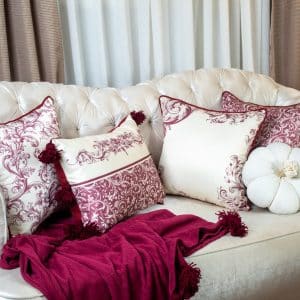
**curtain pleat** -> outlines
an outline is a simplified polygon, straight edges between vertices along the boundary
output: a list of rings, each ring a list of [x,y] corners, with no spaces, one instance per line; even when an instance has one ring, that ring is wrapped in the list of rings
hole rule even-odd
[[[194,69],[196,65],[195,62],[195,37],[193,33],[194,31],[193,4],[193,0],[186,0],[183,6],[182,4],[181,6],[182,0],[174,0],[170,1],[169,12],[169,34],[170,44],[172,48],[168,50],[173,52],[170,56],[170,69],[174,72],[178,72],[184,69]],[[183,45],[182,47],[178,47],[175,51],[173,49],[174,45]],[[178,20],[185,20],[183,22]],[[186,54],[189,52],[189,55]]]
[[[268,74],[269,34],[267,30],[270,22],[269,0],[84,0],[58,0],[60,7],[66,65],[66,82],[71,83],[77,83],[95,86],[111,86],[120,87],[130,85],[169,73],[204,67],[231,67],[245,69]],[[266,57],[267,63],[264,63]]]
[[[276,1],[272,0],[271,28],[270,63],[271,74],[275,80],[285,85],[298,89],[300,89],[300,14],[300,0],[288,0]]]
[[[45,0],[41,1],[35,0],[0,0],[0,34],[1,32],[0,43],[0,80],[33,81],[38,81],[63,82],[64,78],[64,66],[60,22],[58,8],[56,1],[50,0]]]
[[[151,0],[151,17],[150,21],[151,27],[151,33],[150,38],[152,41],[152,46],[153,60],[152,62],[154,66],[153,72],[158,76],[170,72],[170,49],[169,26],[169,22],[168,7],[169,1]],[[173,51],[177,51],[174,48]]]
[[[0,79],[9,81],[11,80],[11,76],[9,60],[8,39],[6,30],[7,26],[6,22],[4,0],[0,0]]]

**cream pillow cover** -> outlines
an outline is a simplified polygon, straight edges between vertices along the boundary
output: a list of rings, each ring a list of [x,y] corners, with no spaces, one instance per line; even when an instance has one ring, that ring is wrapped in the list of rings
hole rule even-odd
[[[129,115],[121,124],[110,133],[71,139],[53,139],[52,142],[59,153],[61,157],[60,164],[80,209],[82,222],[85,226],[92,223],[96,225],[99,231],[104,232],[123,219],[128,217],[140,210],[157,203],[163,203],[164,191],[156,168],[147,147],[140,134],[137,125]],[[58,177],[61,182],[60,175]]]
[[[38,156],[45,146],[51,139],[59,137],[60,133],[54,101],[49,95],[36,107],[30,111],[14,120],[9,121],[5,123],[0,123],[0,187],[3,192],[6,204],[6,212],[8,227],[12,236],[19,234],[28,234],[33,233],[36,229],[53,211],[57,209],[57,203],[55,197],[58,183],[54,167],[50,165],[46,165],[39,161]]]
[[[160,174],[167,193],[182,195],[212,203],[235,210],[249,210],[249,206],[241,176],[242,169],[252,145],[265,116],[265,111],[254,111],[242,113],[227,113],[204,109],[180,100],[166,96],[160,96],[160,103],[165,131],[165,137],[159,165]]]

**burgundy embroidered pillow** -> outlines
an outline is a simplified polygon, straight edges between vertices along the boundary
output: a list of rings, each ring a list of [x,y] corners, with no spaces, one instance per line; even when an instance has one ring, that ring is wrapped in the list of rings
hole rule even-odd
[[[226,91],[222,95],[221,107],[224,111],[233,112],[237,112],[250,111],[260,109],[266,110],[266,117],[259,134],[255,142],[255,147],[267,145],[274,142],[281,142],[289,145],[293,147],[300,147],[300,104],[298,104],[287,106],[264,106],[242,101],[231,93]]]
[[[7,217],[9,230],[12,235],[27,233],[32,233],[37,227],[56,207],[56,202],[54,198],[58,183],[53,166],[44,164],[39,161],[38,156],[48,142],[53,138],[57,138],[60,134],[53,100],[48,96],[41,104],[26,114],[14,120],[0,124],[0,188],[3,190],[7,209]]]
[[[107,134],[83,137],[74,139],[55,139],[52,141],[61,156],[60,163],[69,184],[80,209],[83,224],[95,223],[100,231],[104,232],[118,222],[123,219],[132,215],[137,211],[145,208],[156,203],[163,203],[164,192],[156,168],[147,148],[138,130],[136,124],[129,115],[118,128]]]
[[[248,154],[265,115],[265,111],[252,111],[244,113],[227,113],[204,109],[180,100],[161,95],[160,103],[165,131],[165,135],[159,167],[163,184],[167,193],[182,195],[236,210],[249,210],[248,200],[245,194],[245,188],[241,179],[241,173]]]

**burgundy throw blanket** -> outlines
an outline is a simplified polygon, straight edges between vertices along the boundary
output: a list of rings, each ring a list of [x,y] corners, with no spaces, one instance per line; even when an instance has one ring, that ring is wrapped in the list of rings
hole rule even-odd
[[[20,267],[24,279],[43,293],[48,300],[79,299],[92,300],[103,299],[130,300],[139,299],[147,300],[188,299],[197,292],[200,278],[200,271],[194,264],[188,265],[183,258],[229,232],[235,236],[244,236],[247,232],[247,227],[242,223],[238,214],[231,212],[220,212],[218,223],[212,223],[193,215],[176,215],[165,209],[133,217],[120,223],[103,235],[88,237],[93,234],[93,230],[82,230],[78,222],[64,220],[55,224],[48,224],[35,235],[22,235],[12,238],[4,248],[0,263],[1,267],[9,269]]]

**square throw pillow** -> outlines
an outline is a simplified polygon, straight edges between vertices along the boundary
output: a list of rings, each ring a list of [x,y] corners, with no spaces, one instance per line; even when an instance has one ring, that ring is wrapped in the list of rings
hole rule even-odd
[[[226,90],[222,95],[221,106],[224,111],[231,112],[240,112],[251,111],[259,109],[263,109],[266,110],[266,116],[260,132],[255,142],[255,147],[262,146],[266,146],[271,143],[276,142],[281,142],[289,145],[293,147],[300,147],[300,104],[298,104],[287,106],[264,106],[242,101],[238,98]]]
[[[59,175],[59,179],[63,181],[65,176],[71,188],[80,210],[83,224],[95,224],[100,231],[104,232],[118,222],[140,210],[157,203],[163,203],[164,191],[157,170],[146,146],[139,132],[136,124],[129,115],[122,123],[110,133],[73,139],[53,139],[52,142],[55,146],[56,150],[60,153],[60,165],[64,171],[64,176]]]
[[[46,97],[42,103],[31,111],[14,120],[4,123],[0,123],[0,187],[4,194],[7,211],[7,218],[9,230],[12,235],[32,233],[43,220],[52,213],[56,207],[55,194],[58,183],[53,166],[44,164],[39,161],[38,156],[45,146],[53,138],[57,138],[60,133],[55,109],[52,97]]]
[[[243,113],[225,113],[201,108],[178,99],[165,96],[160,96],[160,103],[165,131],[165,136],[159,166],[161,177],[167,193],[182,195],[212,203],[235,210],[249,210],[248,200],[245,194],[245,188],[241,179],[242,168],[265,116],[265,111],[254,111]]]

